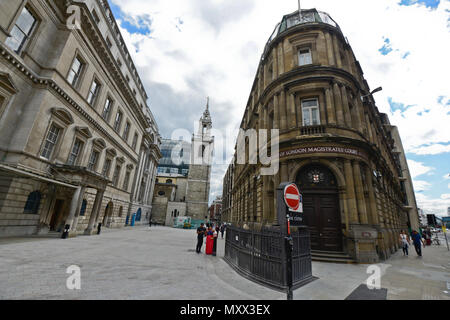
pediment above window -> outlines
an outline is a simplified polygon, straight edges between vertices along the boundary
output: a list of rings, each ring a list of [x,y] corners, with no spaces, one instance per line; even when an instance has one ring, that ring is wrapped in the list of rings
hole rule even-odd
[[[103,150],[104,149],[106,148],[106,144],[104,140],[100,138],[93,140],[93,144],[97,147]]]
[[[117,155],[117,151],[113,148],[108,148],[106,151],[108,155],[113,156],[111,157],[116,157]]]
[[[0,86],[4,89],[11,94],[15,94],[18,91],[13,82],[9,74],[2,72],[0,72]]]
[[[92,138],[92,134],[88,127],[79,127],[79,126],[75,128],[76,132],[80,134],[82,136],[87,139]]]
[[[51,108],[51,113],[57,118],[67,125],[67,126],[73,124],[74,122],[73,115],[72,117],[71,113],[66,110],[62,108]]]

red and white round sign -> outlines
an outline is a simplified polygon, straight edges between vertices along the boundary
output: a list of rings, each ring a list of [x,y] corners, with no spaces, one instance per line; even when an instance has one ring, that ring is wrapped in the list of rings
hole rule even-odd
[[[296,211],[299,209],[300,203],[300,193],[296,185],[294,184],[290,184],[285,187],[284,192],[284,199],[287,206],[292,210]]]

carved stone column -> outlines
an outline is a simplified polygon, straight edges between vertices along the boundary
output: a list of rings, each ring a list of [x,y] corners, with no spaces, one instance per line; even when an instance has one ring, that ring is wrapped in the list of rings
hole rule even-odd
[[[363,224],[368,224],[367,212],[366,207],[364,193],[364,191],[362,183],[361,171],[360,166],[358,161],[354,161],[353,166],[353,176],[355,183],[355,187],[358,211],[360,215],[360,223]]]
[[[97,190],[97,192],[90,218],[87,229],[85,230],[85,234],[87,235],[91,235],[95,223],[98,217],[100,211],[103,198],[104,194],[104,190]]]
[[[286,94],[284,88],[282,91],[281,89],[280,97],[279,106],[281,113],[280,124],[280,128],[283,130],[287,129],[288,126],[287,121],[287,111],[286,104],[287,106],[286,99]]]
[[[289,97],[288,110],[288,115],[289,119],[288,121],[289,125],[289,129],[291,129],[295,128],[297,124],[295,106],[295,98],[293,93],[289,93]]]
[[[344,116],[345,121],[348,127],[351,128],[357,129],[358,128],[352,126],[356,125],[352,123],[352,116],[350,112],[349,103],[348,99],[347,90],[345,86],[342,86],[341,89],[342,100]]]
[[[346,183],[347,202],[349,214],[349,219],[351,224],[355,224],[359,223],[359,220],[357,212],[356,196],[355,195],[354,180],[352,166],[351,161],[346,159],[344,162],[344,168]]]
[[[334,103],[332,95],[332,90],[331,88],[327,88],[325,91],[326,104],[327,108],[328,122],[329,125],[336,125],[336,116]]]
[[[344,126],[345,124],[343,112],[342,100],[341,96],[341,92],[338,84],[336,83],[333,84],[334,103],[336,111],[337,124],[341,126]]]

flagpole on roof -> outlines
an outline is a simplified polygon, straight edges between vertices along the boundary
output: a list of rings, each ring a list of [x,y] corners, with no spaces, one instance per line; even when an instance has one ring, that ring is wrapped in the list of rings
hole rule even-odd
[[[299,18],[301,21],[301,0],[298,0],[298,6]]]

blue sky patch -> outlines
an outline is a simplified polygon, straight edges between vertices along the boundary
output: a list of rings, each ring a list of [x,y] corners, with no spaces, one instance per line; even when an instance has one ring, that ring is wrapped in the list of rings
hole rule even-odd
[[[121,23],[121,27],[125,29],[132,34],[135,33],[146,35],[150,34],[149,24],[151,24],[151,20],[149,16],[138,17],[140,16],[135,17],[137,20],[137,22],[129,17],[122,11],[120,7],[116,5],[112,2],[110,2],[111,11],[112,11],[116,19],[119,19]]]
[[[418,3],[424,5],[429,8],[433,8],[433,9],[438,7],[440,3],[440,0],[401,0],[399,4],[400,5],[406,6],[410,6],[415,4]]]
[[[394,102],[392,98],[390,97],[388,97],[388,102],[390,106],[391,112],[393,112],[393,113],[398,110],[403,111],[404,111],[410,107],[413,105],[410,105],[406,106],[402,103]]]
[[[389,38],[387,38],[384,40],[384,44],[383,47],[378,50],[382,55],[386,55],[390,53],[390,52],[394,50],[391,48],[391,44]]]
[[[406,59],[410,54],[410,52],[406,52],[402,57],[402,59]]]

